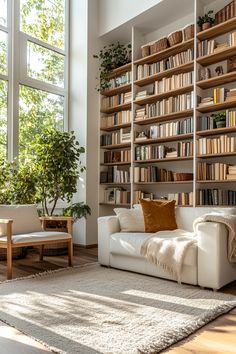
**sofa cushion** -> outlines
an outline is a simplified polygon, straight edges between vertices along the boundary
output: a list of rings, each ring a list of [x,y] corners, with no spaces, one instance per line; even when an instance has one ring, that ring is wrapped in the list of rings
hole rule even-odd
[[[135,209],[119,208],[115,208],[114,211],[118,217],[120,225],[121,231],[122,232],[144,232],[145,230],[144,219],[142,209]]]
[[[42,227],[38,216],[37,209],[36,205],[0,205],[0,219],[13,219],[13,234],[15,235],[20,234],[24,234],[38,231],[42,231]],[[0,225],[0,236],[6,235],[6,225]]]
[[[115,254],[126,256],[134,257],[143,258],[140,254],[140,249],[142,244],[146,239],[154,234],[152,233],[123,233],[115,233],[111,235],[110,240],[110,253]],[[197,245],[195,244],[190,246],[184,260],[184,265],[192,266],[196,266],[197,262]],[[182,230],[178,229],[173,231],[160,231],[154,235],[157,235],[162,238],[165,237],[176,237],[185,235],[188,236],[192,235],[192,233]]]
[[[40,231],[42,232],[37,232],[29,233],[25,234],[15,235],[12,236],[12,240],[14,244],[27,243],[41,242],[46,241],[50,241],[54,240],[56,241],[62,239],[70,239],[71,237],[70,235],[64,232],[46,231]],[[7,242],[7,237],[5,236],[1,236],[0,238],[0,242]]]

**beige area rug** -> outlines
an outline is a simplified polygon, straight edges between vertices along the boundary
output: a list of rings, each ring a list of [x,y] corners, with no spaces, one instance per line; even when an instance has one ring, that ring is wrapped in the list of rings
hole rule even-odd
[[[197,287],[182,285],[169,281],[128,272],[105,268],[96,264],[63,270],[7,282],[0,283],[0,319],[39,341],[57,353],[106,354],[157,353],[189,335],[218,316],[229,311],[236,306],[236,297],[202,290]]]

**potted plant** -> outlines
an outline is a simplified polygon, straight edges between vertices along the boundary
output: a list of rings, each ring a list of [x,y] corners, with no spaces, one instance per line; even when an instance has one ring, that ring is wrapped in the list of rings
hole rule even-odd
[[[198,21],[199,22],[197,22],[201,29],[201,30],[205,30],[209,28],[215,23],[215,19],[212,17],[213,11],[214,10],[210,10],[203,16],[199,16]]]
[[[213,117],[216,128],[222,128],[226,127],[226,112],[219,112],[221,113],[212,114],[212,118]]]
[[[109,79],[108,75],[110,71],[126,64],[131,61],[131,44],[126,45],[120,44],[118,41],[116,44],[112,44],[105,46],[100,50],[98,54],[95,54],[92,56],[100,61],[99,74],[99,78],[100,82],[96,88],[98,92],[108,89],[110,86]]]

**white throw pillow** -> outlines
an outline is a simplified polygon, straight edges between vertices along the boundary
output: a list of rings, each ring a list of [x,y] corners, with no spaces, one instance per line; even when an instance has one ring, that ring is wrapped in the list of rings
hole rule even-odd
[[[114,211],[116,214],[118,216],[121,230],[121,232],[145,232],[145,227],[143,213],[141,208],[131,209],[119,208],[115,208]]]

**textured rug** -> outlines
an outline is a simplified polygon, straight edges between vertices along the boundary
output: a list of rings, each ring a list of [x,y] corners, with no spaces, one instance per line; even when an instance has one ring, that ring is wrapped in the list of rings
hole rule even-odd
[[[108,269],[95,264],[82,267],[67,269],[12,281],[0,283],[0,319],[39,341],[57,353],[110,354],[157,353],[189,335],[207,323],[236,306],[236,297],[202,290],[197,287],[182,285],[169,281],[113,269]]]

